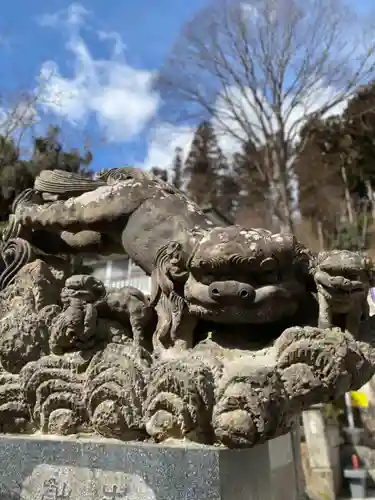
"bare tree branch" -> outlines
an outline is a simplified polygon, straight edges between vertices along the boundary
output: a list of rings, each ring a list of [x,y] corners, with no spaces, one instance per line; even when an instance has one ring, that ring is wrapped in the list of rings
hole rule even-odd
[[[349,9],[343,0],[215,0],[211,6],[201,12],[186,26],[182,35],[175,45],[160,75],[158,86],[166,105],[165,110],[172,121],[211,118],[218,130],[238,143],[251,142],[257,150],[264,149],[264,153],[254,160],[259,171],[270,187],[274,214],[288,231],[293,231],[293,214],[295,202],[290,186],[294,176],[293,159],[304,147],[303,141],[298,141],[301,128],[314,117],[322,117],[340,111],[347,100],[363,85],[375,77],[375,40],[371,16],[364,19]]]

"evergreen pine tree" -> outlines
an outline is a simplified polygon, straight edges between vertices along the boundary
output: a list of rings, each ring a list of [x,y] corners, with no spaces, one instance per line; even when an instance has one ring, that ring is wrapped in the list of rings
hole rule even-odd
[[[172,168],[172,184],[178,189],[182,189],[182,171],[183,167],[182,148],[178,147],[177,147],[175,151],[175,155]]]
[[[168,182],[168,171],[159,167],[152,167],[151,171],[153,174],[154,175],[163,181]]]
[[[65,151],[58,138],[60,132],[57,127],[50,127],[47,132],[46,136],[38,137],[34,140],[34,148],[30,159],[22,158],[21,160],[19,150],[11,140],[0,136],[0,220],[3,221],[7,220],[10,210],[11,205],[15,197],[24,190],[32,187],[36,176],[43,170],[48,169],[58,169],[83,173],[87,175],[91,175],[88,166],[92,159],[92,153],[87,151],[83,158],[77,149]]]
[[[262,171],[258,169],[258,165],[261,164],[264,151],[260,151],[255,148],[252,142],[248,142],[243,145],[242,150],[234,155],[233,162],[233,176],[238,190],[236,198],[237,204],[237,212],[241,214],[242,223],[250,225],[257,224],[263,225],[267,227],[271,227],[271,220],[272,216],[269,201],[270,192],[268,180],[262,175]]]
[[[218,192],[217,207],[222,214],[230,219],[234,217],[235,213],[238,208],[239,194],[240,189],[237,181],[232,171],[228,170],[225,174],[221,175],[219,179]]]
[[[60,129],[54,126],[50,126],[45,136],[35,138],[34,143],[34,150],[32,155],[31,162],[36,172],[48,169],[59,169],[77,173],[84,173],[89,174],[88,167],[92,160],[92,155],[90,151],[86,151],[85,156],[81,157],[79,150],[76,148],[69,150],[71,151],[64,150],[62,145],[59,139]]]
[[[198,204],[202,206],[209,204],[214,206],[218,203],[219,189],[219,180],[220,176],[227,167],[225,158],[219,145],[212,125],[208,121],[203,121],[198,127],[192,142],[191,147],[184,166],[183,173],[186,180],[186,190],[188,195]]]

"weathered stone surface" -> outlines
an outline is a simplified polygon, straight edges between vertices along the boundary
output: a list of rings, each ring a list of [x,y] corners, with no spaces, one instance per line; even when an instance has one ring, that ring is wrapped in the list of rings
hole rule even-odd
[[[44,307],[51,304],[56,304],[59,298],[60,290],[59,284],[54,275],[54,271],[53,267],[46,264],[43,260],[37,259],[21,268],[16,275],[13,282],[0,292],[0,317],[3,318],[9,313],[15,313],[15,309],[27,307],[29,311],[38,312]],[[22,316],[27,315],[27,313],[24,309]]]
[[[145,432],[143,416],[143,405],[146,395],[146,386],[148,379],[148,371],[151,364],[151,359],[147,352],[138,351],[133,345],[108,344],[105,348],[93,357],[86,372],[86,379],[84,386],[85,402],[92,426],[100,434],[107,437],[114,437],[126,440],[145,437]]]
[[[26,500],[40,500],[48,498],[57,498],[61,500],[231,500],[270,500],[272,495],[268,444],[249,450],[228,450],[224,448],[176,444],[158,446],[141,443],[123,443],[113,440],[64,439],[29,437],[0,437],[0,459],[5,473],[0,476],[0,498]],[[290,495],[281,500],[295,500],[291,490]]]
[[[148,385],[147,397],[144,403],[144,417],[148,434],[158,441],[171,437],[179,439],[186,438],[203,442],[212,442],[211,419],[215,399],[214,394],[215,388],[213,372],[200,361],[183,358],[173,360],[169,362],[160,362],[153,366]]]
[[[362,385],[375,373],[374,319],[369,317],[366,296],[374,281],[372,261],[357,253],[336,251],[314,255],[289,234],[274,234],[264,229],[245,229],[238,226],[215,227],[183,193],[148,173],[126,168],[109,171],[96,182],[56,171],[44,172],[33,188],[17,197],[0,250],[3,263],[0,278],[0,411],[0,431],[20,431],[64,434],[89,433],[115,438],[161,441],[176,439],[249,448],[288,433],[296,415],[313,404],[328,401]],[[66,256],[93,251],[104,254],[124,251],[151,276],[152,290],[150,299],[132,287],[109,293],[95,277],[69,274]]]
[[[334,250],[334,251],[319,253],[313,265],[313,274],[317,287],[320,309],[318,326],[323,329],[330,328],[335,324],[348,331],[357,338],[360,334],[361,318],[369,316],[369,308],[367,300],[367,295],[373,279],[372,260],[356,252]]]

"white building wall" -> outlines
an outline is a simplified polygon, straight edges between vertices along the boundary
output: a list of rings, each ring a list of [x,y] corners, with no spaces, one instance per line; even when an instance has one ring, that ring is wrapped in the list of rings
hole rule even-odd
[[[119,257],[116,256],[115,258],[106,260],[97,260],[87,262],[93,269],[92,275],[103,282],[107,289],[119,289],[128,286],[132,286],[141,290],[144,294],[149,295],[151,292],[151,278],[145,274],[143,270],[129,259],[123,256]]]

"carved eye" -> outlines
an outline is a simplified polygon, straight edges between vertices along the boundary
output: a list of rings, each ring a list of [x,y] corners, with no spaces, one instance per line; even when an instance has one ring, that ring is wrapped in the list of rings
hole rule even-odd
[[[276,270],[277,268],[277,262],[272,258],[266,258],[260,263],[260,267],[261,271],[267,272],[271,272]]]
[[[278,280],[279,276],[278,269],[278,264],[276,260],[272,258],[268,258],[264,260],[263,260],[260,265],[260,280],[265,283],[272,283]]]
[[[171,255],[172,254],[176,252],[181,250],[181,246],[178,242],[174,241],[173,241],[169,243],[167,249],[167,254]]]
[[[314,261],[314,257],[312,257],[307,253],[305,251],[301,251],[294,255],[294,261],[298,266],[302,266],[302,268],[308,267],[312,266],[314,262],[315,262],[314,266],[317,263]]]
[[[345,276],[352,281],[361,281],[362,279],[361,273],[353,270],[354,271],[349,271],[345,273]]]
[[[215,276],[211,274],[207,274],[207,275],[202,276],[200,280],[202,283],[203,284],[208,286],[209,285],[215,281],[217,281],[216,280]]]

